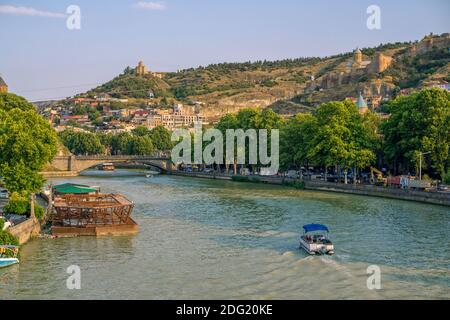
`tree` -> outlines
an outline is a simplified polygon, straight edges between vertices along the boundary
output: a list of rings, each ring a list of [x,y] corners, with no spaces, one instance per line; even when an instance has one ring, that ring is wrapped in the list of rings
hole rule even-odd
[[[282,129],[280,133],[280,167],[285,170],[286,170],[292,167],[299,168],[303,165],[308,165],[309,160],[308,155],[308,151],[311,147],[311,143],[315,132],[314,128],[317,126],[315,117],[310,114],[303,114],[299,113],[294,118],[289,120]]]
[[[130,155],[148,155],[152,153],[154,149],[154,147],[151,138],[148,136],[132,136],[130,140],[128,141],[127,150],[127,154]]]
[[[156,149],[162,151],[166,151],[172,149],[173,145],[172,141],[171,140],[171,134],[169,130],[168,130],[163,126],[158,126],[151,130],[150,135],[154,145]]]
[[[123,132],[117,135],[113,135],[111,139],[111,153],[115,155],[126,154],[127,154],[128,148],[128,144],[132,137],[133,136],[129,133],[127,132]]]
[[[28,213],[30,208],[29,203],[29,202],[26,195],[23,195],[17,192],[13,192],[10,197],[8,204],[4,207],[4,212],[8,214],[15,214],[22,215]]]
[[[331,102],[323,104],[318,108],[315,116],[317,120],[317,125],[315,129],[316,133],[312,141],[312,146],[308,153],[308,157],[316,163],[325,166],[325,181],[327,178],[327,169],[328,167],[342,163],[348,164],[349,160],[349,148],[347,140],[350,135],[350,131],[346,124],[349,122],[350,115],[345,105],[341,102]]]
[[[450,93],[444,90],[436,89],[426,89],[408,96],[399,96],[390,103],[391,117],[381,126],[385,137],[384,150],[386,158],[392,163],[393,171],[408,172],[411,166],[416,166],[417,158],[417,154],[423,152],[431,152],[429,156],[423,158],[423,166],[431,169],[431,174],[442,177],[450,165],[449,155],[450,133]]]
[[[361,116],[354,104],[348,101],[342,102],[332,102],[321,104],[314,115],[298,116],[289,123],[283,134],[282,151],[282,164],[285,168],[289,166],[289,161],[300,162],[312,162],[325,167],[325,179],[327,179],[327,167],[336,166],[338,173],[343,169],[346,184],[348,169],[353,168],[354,174],[354,182],[356,182],[356,170],[369,166],[375,159],[374,149],[379,138],[376,123],[370,122],[374,119],[372,115]]]
[[[145,126],[141,125],[139,126],[138,126],[132,130],[132,134],[136,136],[145,136],[150,135],[150,130]]]
[[[76,132],[72,130],[65,130],[59,134],[60,138],[63,143],[72,153],[80,155],[95,155],[104,153],[104,147],[101,142],[99,138],[96,134],[88,132]]]
[[[216,126],[216,128],[222,132],[224,139],[223,138],[224,151],[223,149],[224,160],[226,160],[226,130],[229,129],[236,129],[240,126],[239,125],[236,115],[232,114],[226,114],[225,116],[220,119]],[[234,164],[234,174],[237,174],[237,168],[236,149],[235,147]],[[226,161],[224,161],[227,172],[230,164]]]
[[[2,110],[8,112],[14,109],[19,109],[23,111],[33,111],[35,110],[34,106],[30,103],[24,98],[16,95],[15,94],[1,93],[0,96],[0,110]]]
[[[57,138],[56,134],[48,122],[35,112],[34,106],[21,97],[8,93],[0,93],[0,174],[4,179],[7,189],[12,192],[17,191],[36,192],[42,187],[44,180],[38,172],[55,156],[57,149]]]
[[[282,128],[283,122],[280,116],[271,109],[266,109],[262,110],[258,108],[243,108],[235,115],[228,114],[221,118],[219,122],[215,127],[223,133],[224,139],[224,146],[226,146],[226,129],[242,129],[244,132],[250,129],[258,130],[263,129],[268,129],[268,145],[270,145],[271,137],[269,130]],[[235,143],[234,168],[234,173],[237,174],[237,146],[235,142],[232,143]],[[245,145],[245,152],[247,160],[249,155],[250,142],[246,138]],[[257,139],[254,143],[258,143],[259,137],[257,131]],[[226,151],[224,148],[224,156],[226,156]],[[226,163],[227,169],[229,165]]]

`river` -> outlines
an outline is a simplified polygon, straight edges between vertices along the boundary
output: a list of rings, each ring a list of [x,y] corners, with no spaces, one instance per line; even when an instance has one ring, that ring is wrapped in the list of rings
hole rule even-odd
[[[122,193],[135,202],[133,216],[140,226],[140,233],[134,236],[88,237],[49,239],[34,239],[21,248],[21,264],[0,270],[0,299],[276,299],[414,299],[423,298],[450,299],[450,264],[449,241],[450,211],[447,207],[396,200],[343,194],[297,190],[281,186],[200,179],[162,175],[147,179],[142,172],[118,170],[114,172],[88,171],[76,178],[52,179],[53,183],[72,182],[100,186],[103,192]],[[329,226],[336,251],[335,256],[309,256],[297,248],[302,225],[308,223],[323,223]],[[81,271],[81,290],[70,290],[66,288],[67,268],[71,265],[78,265]],[[381,273],[381,290],[367,288],[367,268],[371,265],[379,266]]]

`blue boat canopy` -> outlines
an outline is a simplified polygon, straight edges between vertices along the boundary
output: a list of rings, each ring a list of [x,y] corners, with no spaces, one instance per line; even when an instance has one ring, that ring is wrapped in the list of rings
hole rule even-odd
[[[308,225],[304,225],[303,228],[306,231],[304,232],[320,231],[324,231],[329,232],[329,228],[328,230],[327,226],[320,224],[306,224]]]

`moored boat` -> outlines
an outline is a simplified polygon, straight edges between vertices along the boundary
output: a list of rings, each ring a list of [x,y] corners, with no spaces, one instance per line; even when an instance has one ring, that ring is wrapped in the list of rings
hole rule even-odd
[[[329,230],[327,226],[320,224],[308,224],[303,226],[304,234],[300,238],[300,247],[304,249],[308,253],[312,255],[319,254],[326,254],[330,255],[334,254],[334,246],[332,242],[328,238]],[[323,232],[326,232],[324,236]]]
[[[115,168],[113,163],[104,163],[100,165],[100,170],[107,171],[115,171]]]
[[[8,245],[0,245],[0,268],[10,266],[19,263],[18,256],[19,251],[19,247],[18,246]]]

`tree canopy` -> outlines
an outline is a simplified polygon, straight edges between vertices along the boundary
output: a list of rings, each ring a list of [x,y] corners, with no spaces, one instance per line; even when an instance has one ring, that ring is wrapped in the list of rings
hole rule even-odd
[[[401,96],[391,101],[389,108],[391,112],[391,116],[382,126],[383,132],[385,136],[384,151],[386,157],[395,171],[409,171],[411,167],[418,168],[418,159],[421,153],[431,152],[430,154],[423,157],[423,164],[424,168],[431,168],[435,175],[442,176],[450,166],[449,154],[450,134],[450,93],[444,90],[438,89],[425,89],[421,91],[408,96]]]
[[[31,192],[38,191],[41,187],[44,181],[39,172],[46,163],[50,162],[56,153],[57,149],[57,138],[56,134],[47,121],[35,112],[34,106],[21,97],[8,93],[0,93],[0,176],[2,176],[8,189],[12,192],[16,191],[21,192],[26,191]]]

